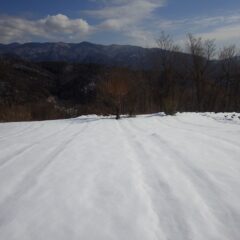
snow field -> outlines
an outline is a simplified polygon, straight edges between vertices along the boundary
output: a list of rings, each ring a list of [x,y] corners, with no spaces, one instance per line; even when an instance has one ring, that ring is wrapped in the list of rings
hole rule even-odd
[[[135,240],[239,240],[240,232],[240,118],[238,113],[203,113],[182,113],[172,117],[160,114],[140,116],[133,118],[125,118],[118,121],[111,118],[94,116],[85,116],[74,119],[53,121],[21,123],[4,123],[0,125],[0,239],[15,240],[76,239],[93,240],[97,239],[108,240],[128,239]]]

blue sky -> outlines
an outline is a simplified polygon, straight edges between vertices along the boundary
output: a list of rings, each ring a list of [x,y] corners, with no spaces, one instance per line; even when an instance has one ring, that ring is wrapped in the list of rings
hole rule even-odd
[[[161,31],[168,33],[180,44],[184,44],[187,33],[192,33],[198,36],[205,38],[215,39],[219,46],[233,44],[240,46],[240,0],[133,0],[0,0],[0,43],[40,41],[42,42],[51,41],[58,41],[73,42],[90,41],[95,43],[110,44],[127,44],[140,45],[146,47],[151,47],[155,45],[155,39],[159,36]]]

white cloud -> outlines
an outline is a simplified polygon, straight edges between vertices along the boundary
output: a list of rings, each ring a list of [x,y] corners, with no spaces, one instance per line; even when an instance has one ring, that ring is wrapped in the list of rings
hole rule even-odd
[[[59,15],[50,16],[37,20],[30,20],[16,17],[8,16],[0,16],[0,42],[7,43],[13,41],[17,41],[21,42],[28,41],[35,37],[53,41],[66,40],[82,40],[86,35],[90,33],[91,27],[85,20],[81,19],[70,19],[66,16],[61,14],[57,14]]]
[[[154,11],[159,8],[164,6],[166,2],[165,0],[101,0],[101,2],[105,3],[104,7],[97,10],[84,11],[84,13],[91,17],[99,19],[100,23],[96,27],[96,31],[114,31],[119,33],[123,35],[128,38],[130,42],[141,45],[145,46],[147,41],[148,44],[154,40],[153,35],[150,31],[146,30],[146,26],[148,21],[152,21],[154,18]]]
[[[238,39],[240,39],[240,15],[238,10],[234,12],[227,12],[220,15],[213,16],[209,17],[210,16],[205,16],[173,20],[169,19],[160,19],[156,20],[154,26],[172,34],[176,38],[178,43],[183,46],[186,40],[186,33],[192,33],[205,39],[215,39],[218,46],[229,44],[235,44],[240,46]]]
[[[84,11],[88,14],[95,17],[95,18],[104,19],[117,19],[122,20],[120,19],[126,18],[132,21],[139,21],[139,20],[147,18],[155,9],[160,7],[163,6],[163,5],[165,1],[160,0],[156,1],[146,0],[133,0],[129,1],[121,1],[120,0],[121,4],[107,6],[102,8],[98,10]]]
[[[232,25],[222,26],[224,27],[219,27],[211,31],[198,33],[200,36],[206,39],[216,39],[220,45],[225,44],[232,44],[237,43],[238,47],[239,46],[240,32],[240,24],[230,24]]]
[[[155,10],[165,5],[166,0],[88,0],[99,4],[97,5],[102,7],[96,10],[82,11],[89,17],[96,19],[98,22],[95,26],[89,25],[87,21],[80,18],[78,19],[71,19],[62,14],[54,15],[50,15],[44,18],[35,20],[31,20],[19,17],[9,16],[0,16],[0,42],[7,43],[15,41],[22,42],[37,40],[58,41],[67,41],[76,42],[85,39],[90,35],[96,33],[101,33],[107,31],[124,36],[130,42],[134,43],[135,42],[141,45],[146,45],[146,42],[149,42],[152,35],[150,31],[146,27],[146,22],[150,21],[151,22],[153,18]]]
[[[0,16],[0,42],[6,43],[16,41],[23,42],[37,40],[78,42],[89,38],[93,39],[97,36],[102,36],[106,33],[115,35],[114,37],[118,36],[126,42],[150,47],[155,45],[155,40],[162,29],[172,35],[179,43],[183,43],[186,38],[186,33],[190,32],[196,35],[202,36],[204,38],[213,38],[222,43],[237,43],[239,46],[238,40],[240,37],[240,16],[239,11],[224,13],[213,16],[200,16],[192,18],[174,19],[164,19],[155,11],[166,5],[167,0],[87,0],[96,4],[97,8],[93,10],[85,10],[80,12],[89,20],[94,20],[95,25],[91,25],[85,20],[81,18],[72,19],[63,14],[51,15],[45,17],[41,19],[31,20],[25,18],[9,16]]]
[[[240,15],[235,13],[234,15],[228,15],[222,16],[224,15],[219,16],[207,17],[206,16],[191,18],[182,19],[174,20],[163,20],[165,19],[158,20],[158,26],[162,28],[167,30],[180,29],[184,28],[185,29],[198,29],[212,27],[229,24],[240,23]]]
[[[134,29],[131,31],[129,31],[125,33],[131,40],[132,38],[132,44],[137,45],[139,45],[147,48],[150,47],[156,47],[156,41],[153,32],[145,30],[138,29]]]
[[[80,19],[69,19],[67,16],[60,14],[53,16],[47,16],[46,18],[39,21],[48,32],[52,31],[55,32],[60,32],[72,34],[84,34],[89,32],[89,27],[88,23],[84,20]]]

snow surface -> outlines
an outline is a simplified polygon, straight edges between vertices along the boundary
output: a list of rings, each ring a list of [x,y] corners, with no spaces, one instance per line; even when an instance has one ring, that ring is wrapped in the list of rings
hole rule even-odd
[[[0,240],[7,240],[144,240],[240,240],[240,114],[212,113],[183,113],[173,117],[160,114],[127,118],[117,121],[107,117],[88,116],[67,120],[20,123],[0,123]]]

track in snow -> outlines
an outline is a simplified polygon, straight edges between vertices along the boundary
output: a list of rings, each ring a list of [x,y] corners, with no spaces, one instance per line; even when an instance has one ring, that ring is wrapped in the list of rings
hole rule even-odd
[[[239,115],[227,117],[223,114],[201,114],[186,113],[171,117],[156,115],[141,116],[132,119],[128,118],[117,121],[113,119],[90,116],[67,120],[23,123],[0,123],[0,239],[14,240],[77,239],[92,240],[96,239],[167,240],[238,240],[240,235],[240,124]]]

